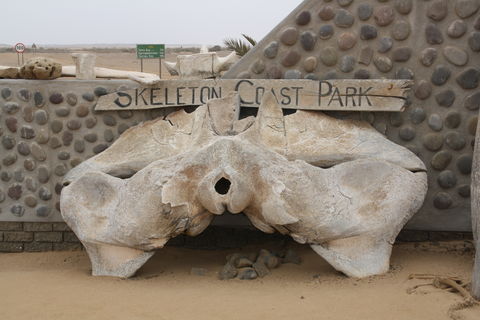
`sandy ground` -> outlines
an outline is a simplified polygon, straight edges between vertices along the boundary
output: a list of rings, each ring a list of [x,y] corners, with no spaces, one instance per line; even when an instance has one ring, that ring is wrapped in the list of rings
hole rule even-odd
[[[154,319],[158,320],[183,319],[207,320],[216,319],[309,319],[336,319],[400,320],[409,319],[436,320],[449,319],[448,308],[462,300],[458,295],[429,286],[419,288],[413,293],[407,293],[408,289],[427,280],[407,280],[411,273],[430,273],[460,277],[466,281],[470,281],[473,259],[472,245],[461,242],[431,244],[406,244],[396,245],[392,259],[392,271],[386,275],[360,280],[346,278],[334,270],[323,260],[307,247],[294,247],[303,260],[302,265],[284,264],[265,278],[250,281],[232,280],[222,281],[217,279],[217,274],[231,250],[217,251],[192,250],[180,248],[166,248],[159,252],[143,267],[135,278],[128,280],[90,276],[90,264],[85,252],[0,254],[0,316],[2,320],[19,319]],[[480,319],[480,307],[475,307],[456,313],[457,319]],[[209,272],[205,276],[191,275],[191,267],[207,268]],[[244,248],[245,252],[260,248]]]

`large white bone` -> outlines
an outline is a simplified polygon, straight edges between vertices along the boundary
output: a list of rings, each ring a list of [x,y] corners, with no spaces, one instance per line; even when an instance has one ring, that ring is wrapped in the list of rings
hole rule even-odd
[[[223,99],[211,101],[190,114],[179,111],[162,120],[157,120],[129,129],[108,149],[78,166],[67,175],[61,197],[61,210],[65,220],[86,247],[93,263],[93,274],[129,277],[152,255],[152,250],[160,248],[171,238],[181,233],[196,235],[206,228],[214,216],[226,211],[245,214],[257,228],[265,232],[277,231],[292,236],[296,241],[308,244],[334,267],[350,276],[363,277],[388,272],[392,244],[400,229],[422,205],[427,189],[427,181],[423,163],[408,150],[391,142],[365,123],[334,119],[319,113],[303,111],[284,117],[272,94],[264,98],[257,117],[237,120],[238,98],[233,95]]]

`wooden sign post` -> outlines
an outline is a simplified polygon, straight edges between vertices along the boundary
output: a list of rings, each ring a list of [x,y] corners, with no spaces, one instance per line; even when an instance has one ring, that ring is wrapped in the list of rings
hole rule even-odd
[[[472,278],[472,294],[476,299],[480,300],[480,123],[478,123],[475,141],[474,152],[471,181],[471,207],[472,225],[476,252],[475,263]]]
[[[124,91],[120,91],[101,97],[94,109],[98,111],[127,110],[141,110],[171,107],[194,106],[202,105],[211,99],[226,97],[230,92],[238,92],[241,107],[259,107],[263,96],[267,92],[272,92],[283,109],[320,110],[355,111],[385,111],[396,112],[404,110],[407,94],[413,83],[408,80],[333,80],[323,81],[301,80],[277,80],[243,79],[241,80],[172,80],[160,81],[151,87],[145,87]]]

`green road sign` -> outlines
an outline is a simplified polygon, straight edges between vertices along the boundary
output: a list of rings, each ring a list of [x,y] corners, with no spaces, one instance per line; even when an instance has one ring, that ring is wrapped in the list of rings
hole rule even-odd
[[[165,45],[163,44],[137,44],[137,58],[140,59],[154,59],[159,58],[164,59],[165,57]]]

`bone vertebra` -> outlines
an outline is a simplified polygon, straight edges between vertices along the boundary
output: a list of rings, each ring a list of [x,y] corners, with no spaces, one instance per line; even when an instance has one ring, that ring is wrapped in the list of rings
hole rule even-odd
[[[152,250],[160,248],[171,238],[179,234],[197,235],[205,229],[214,217],[228,211],[235,214],[243,212],[258,229],[270,233],[276,231],[292,236],[298,242],[308,244],[334,267],[350,276],[363,277],[388,272],[392,243],[404,224],[422,205],[427,189],[425,166],[412,152],[389,141],[366,123],[333,119],[321,113],[301,111],[285,117],[272,94],[264,98],[257,117],[238,120],[238,97],[232,95],[224,99],[212,100],[191,114],[179,111],[162,120],[151,121],[128,130],[108,149],[78,166],[67,175],[61,197],[62,216],[85,246],[92,260],[93,274],[129,277],[152,255]]]

